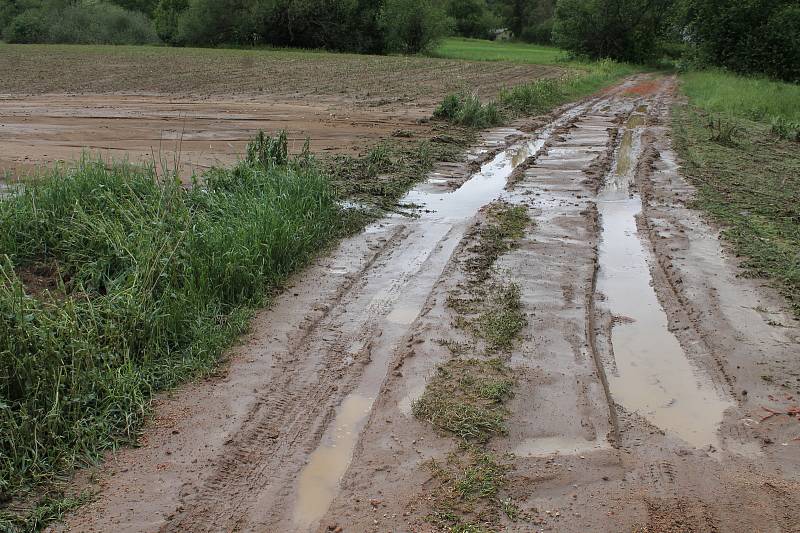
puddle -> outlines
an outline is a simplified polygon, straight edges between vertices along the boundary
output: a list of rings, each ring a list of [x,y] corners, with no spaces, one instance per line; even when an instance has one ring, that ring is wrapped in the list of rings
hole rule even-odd
[[[625,408],[647,418],[653,425],[672,433],[699,449],[711,444],[719,448],[717,430],[726,409],[732,406],[732,402],[720,394],[709,376],[688,359],[677,339],[669,330],[667,316],[657,298],[652,282],[648,261],[650,252],[644,247],[637,230],[636,219],[642,208],[640,196],[630,194],[633,168],[639,149],[641,130],[626,129],[620,145],[616,165],[612,170],[598,199],[598,206],[602,221],[602,238],[599,250],[598,292],[606,296],[605,304],[613,315],[621,318],[612,329],[612,343],[617,372],[608,376],[613,399]]]
[[[399,306],[394,308],[387,317],[387,320],[395,324],[404,325],[408,325],[412,324],[419,314],[419,308]]]
[[[582,439],[576,439],[556,436],[554,437],[549,437],[526,439],[517,446],[514,451],[514,456],[525,457],[542,457],[554,455],[577,455],[603,449],[608,449],[611,447],[606,440],[589,441]]]
[[[349,464],[362,422],[369,413],[373,402],[373,398],[367,398],[356,394],[348,397],[342,404],[332,426],[333,432],[325,437],[317,449],[312,455],[308,464],[303,470],[298,481],[298,494],[297,511],[295,515],[295,525],[304,528],[310,528],[322,518],[332,500],[331,495],[335,493],[339,483]]]
[[[351,461],[358,437],[366,422],[374,401],[384,381],[392,352],[392,346],[400,342],[403,335],[421,312],[428,294],[460,238],[450,239],[445,247],[449,250],[442,259],[441,270],[424,269],[423,265],[430,260],[436,248],[449,239],[448,232],[458,224],[462,224],[485,205],[502,196],[509,177],[516,167],[541,149],[552,133],[554,129],[582,111],[582,106],[577,106],[539,133],[537,137],[521,140],[497,155],[459,188],[453,191],[431,190],[428,182],[414,189],[401,202],[420,206],[420,218],[403,221],[406,225],[417,224],[426,229],[416,233],[416,246],[409,246],[418,256],[401,264],[400,271],[389,272],[386,290],[394,291],[391,298],[377,291],[373,300],[378,300],[371,315],[383,318],[384,329],[378,333],[381,339],[381,347],[372,351],[372,360],[365,370],[358,387],[344,400],[324,434],[318,447],[311,455],[298,480],[294,519],[295,524],[299,529],[310,530],[324,516],[337,493],[339,484]],[[401,410],[410,412],[414,398],[409,397],[407,405],[401,406]],[[441,180],[441,176],[431,176],[434,181]],[[403,279],[402,284],[393,280]]]

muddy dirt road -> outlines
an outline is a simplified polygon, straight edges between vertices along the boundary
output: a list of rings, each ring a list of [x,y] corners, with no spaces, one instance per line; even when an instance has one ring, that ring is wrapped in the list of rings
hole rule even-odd
[[[440,172],[409,194],[408,200],[422,207],[417,218],[394,216],[376,223],[306,271],[271,309],[258,315],[251,333],[234,351],[225,377],[188,386],[161,400],[140,448],[116,453],[99,474],[101,495],[66,522],[68,531],[435,531],[429,519],[437,501],[430,460],[442,461],[454,448],[454,440],[415,418],[411,409],[440,363],[454,357],[445,340],[462,339],[449,298],[464,284],[464,263],[475,250],[476,230],[486,223],[484,207],[498,199],[524,207],[533,222],[517,245],[499,257],[490,276],[517,284],[527,323],[515,345],[501,355],[515,374],[514,397],[508,402],[507,434],[489,440],[487,450],[505,458],[510,470],[497,498],[514,503],[515,510],[492,518],[495,529],[506,531],[613,532],[800,532],[800,421],[786,414],[798,403],[798,391],[761,379],[765,374],[800,377],[800,330],[775,294],[755,281],[738,278],[736,262],[724,250],[714,229],[686,205],[694,191],[680,176],[668,129],[675,80],[633,79],[605,93],[551,114],[545,126],[522,123],[488,133],[470,159],[497,151],[469,181],[454,183]]]

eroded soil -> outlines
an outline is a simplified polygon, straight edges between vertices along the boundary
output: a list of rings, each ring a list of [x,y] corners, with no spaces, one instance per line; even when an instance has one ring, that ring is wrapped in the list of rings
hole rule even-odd
[[[380,220],[299,275],[290,289],[255,319],[253,330],[233,352],[225,376],[188,386],[158,400],[155,417],[137,449],[120,450],[98,473],[99,498],[67,519],[68,531],[437,531],[432,518],[443,492],[429,465],[459,451],[453,437],[414,417],[414,407],[439,365],[453,359],[455,346],[471,346],[450,298],[463,291],[489,204],[496,200],[523,207],[532,221],[520,239],[495,260],[485,283],[516,283],[525,324],[515,341],[497,352],[515,376],[504,433],[484,445],[508,467],[496,498],[504,510],[473,524],[504,531],[800,532],[800,420],[790,415],[798,403],[797,391],[760,378],[763,374],[799,375],[800,328],[773,290],[739,277],[735,258],[728,256],[713,227],[687,206],[694,189],[681,178],[667,127],[675,80],[635,78],[601,95],[558,110],[537,128],[523,122],[487,133],[464,165],[502,148],[455,191],[442,167],[407,197],[421,207],[418,218],[395,216]]]
[[[247,140],[260,130],[271,132],[286,129],[294,151],[300,151],[307,136],[315,152],[356,153],[398,132],[405,137],[430,137],[430,128],[423,124],[445,94],[467,87],[484,97],[493,96],[501,87],[517,85],[539,77],[560,75],[564,70],[557,67],[479,63],[422,58],[367,56],[287,51],[216,50],[139,47],[0,45],[0,72],[14,73],[0,78],[0,175],[30,173],[38,166],[78,159],[84,150],[102,158],[152,163],[169,171],[177,168],[185,178],[212,165],[231,164],[242,154]]]

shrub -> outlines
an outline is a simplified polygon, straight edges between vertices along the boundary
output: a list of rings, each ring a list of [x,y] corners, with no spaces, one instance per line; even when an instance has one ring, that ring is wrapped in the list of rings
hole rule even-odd
[[[150,20],[143,13],[130,11],[115,5],[104,3],[69,4],[58,2],[43,3],[40,7],[25,10],[14,18],[4,32],[4,37],[10,42],[19,43],[124,44],[144,44],[158,42],[158,37]]]
[[[433,0],[384,0],[380,15],[379,22],[384,34],[386,52],[417,53],[427,50],[450,31],[450,22],[439,4]]]
[[[495,15],[487,5],[486,0],[450,0],[447,4],[447,15],[452,19],[456,34],[466,37],[478,38],[487,39],[492,29],[499,28],[502,24],[500,18]]]
[[[168,43],[177,44],[179,39],[178,31],[179,17],[188,7],[188,0],[160,0],[154,11],[153,17],[155,28],[160,39]]]

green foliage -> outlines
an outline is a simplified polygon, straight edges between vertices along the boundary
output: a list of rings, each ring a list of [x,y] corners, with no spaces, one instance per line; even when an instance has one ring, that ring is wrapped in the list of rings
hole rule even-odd
[[[780,139],[800,142],[800,122],[790,121],[780,116],[772,119],[771,128],[772,133],[779,137]]]
[[[468,359],[453,359],[439,366],[435,375],[429,382],[423,395],[413,406],[414,415],[438,428],[458,436],[465,441],[484,442],[494,435],[505,433],[504,421],[506,413],[503,403],[511,394],[511,390],[514,383],[510,369],[497,359],[488,360]]]
[[[163,42],[174,44],[178,42],[179,38],[178,30],[179,18],[182,13],[187,9],[189,0],[160,0],[154,10],[153,18],[155,27],[159,37]]]
[[[442,58],[476,61],[505,61],[528,64],[554,64],[563,62],[566,56],[564,51],[553,47],[513,42],[495,42],[484,40],[461,38],[449,38],[443,40],[430,54]]]
[[[800,317],[800,153],[794,140],[782,140],[771,133],[772,126],[766,121],[753,121],[743,116],[737,117],[738,131],[735,144],[715,142],[709,138],[707,129],[708,119],[704,111],[691,107],[684,106],[673,109],[673,129],[677,150],[682,160],[685,174],[698,188],[698,197],[695,205],[709,212],[724,228],[722,234],[733,246],[747,275],[769,279],[783,292],[796,315]],[[691,104],[699,103],[690,96]],[[789,385],[796,387],[796,382]]]
[[[480,38],[484,39],[489,38],[491,30],[501,27],[502,21],[489,7],[485,0],[449,0],[447,3],[447,14],[454,22],[455,34],[465,37]]]
[[[676,7],[678,24],[694,46],[694,60],[701,65],[716,65],[740,73],[758,73],[791,82],[800,81],[800,7],[796,0],[749,0],[745,2],[738,0],[680,0]]]
[[[92,44],[142,44],[158,42],[158,37],[150,20],[143,13],[130,11],[116,5],[101,2],[95,3],[72,3],[55,0],[32,1],[27,3],[28,7],[13,17],[3,31],[3,38],[12,43],[64,43],[75,44],[79,43]]]
[[[800,85],[775,81],[763,78],[746,78],[718,70],[690,71],[681,75],[681,86],[693,104],[707,111],[757,121],[771,122],[777,118],[789,122],[800,122]]]
[[[672,0],[559,0],[556,6],[553,30],[553,42],[577,55],[596,59],[609,58],[621,61],[638,62],[646,62],[654,59],[658,51],[658,38],[665,22],[664,15]]]
[[[439,2],[432,0],[384,0],[380,13],[379,24],[385,35],[386,50],[391,52],[412,53],[418,53],[429,49],[450,31],[449,21]]]
[[[187,190],[176,181],[159,179],[153,170],[89,160],[30,182],[0,203],[0,364],[0,501],[97,456],[104,448],[135,438],[153,393],[213,367],[230,341],[245,328],[251,309],[262,304],[266,296],[341,232],[341,212],[328,179],[306,158],[289,161],[258,148],[277,144],[265,137],[252,152],[260,155],[256,162],[243,161],[231,169],[212,169],[198,185]],[[285,146],[275,150],[285,155]]]
[[[448,95],[434,112],[434,117],[457,124],[479,129],[497,125],[503,121],[504,117],[496,104],[492,102],[482,105],[478,96],[473,94],[458,93]]]
[[[710,140],[725,145],[731,145],[735,144],[735,140],[740,132],[740,127],[734,120],[726,119],[719,117],[710,117],[706,128],[710,131]]]
[[[512,30],[514,38],[529,42],[547,44],[551,43],[551,35],[552,23],[556,1],[552,0],[496,0],[495,3],[502,17],[505,26]]]

